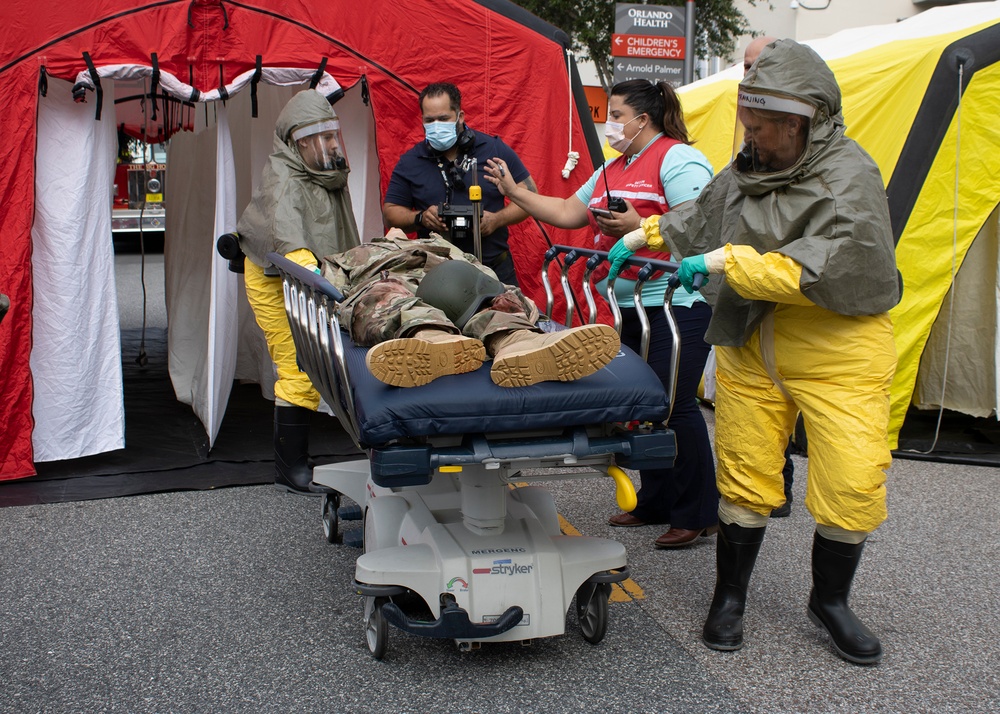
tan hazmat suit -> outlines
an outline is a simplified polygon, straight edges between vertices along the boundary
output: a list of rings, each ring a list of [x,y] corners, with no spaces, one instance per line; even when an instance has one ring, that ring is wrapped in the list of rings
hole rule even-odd
[[[307,267],[318,266],[320,257],[352,248],[360,243],[347,184],[348,169],[316,170],[304,162],[291,136],[297,128],[336,117],[329,103],[319,92],[310,89],[297,93],[280,112],[275,128],[274,148],[250,203],[237,224],[241,247],[246,255],[245,280],[247,295],[257,321],[264,332],[270,354],[277,367],[276,397],[294,405],[316,410],[320,399],[308,377],[298,369],[293,340],[285,312],[281,279],[264,274],[267,253],[273,251]]]

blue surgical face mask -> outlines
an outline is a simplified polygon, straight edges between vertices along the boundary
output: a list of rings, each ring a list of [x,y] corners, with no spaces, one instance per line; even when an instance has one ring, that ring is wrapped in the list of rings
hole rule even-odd
[[[435,121],[436,122],[425,123],[424,126],[426,139],[432,148],[438,151],[446,151],[455,145],[457,141],[457,122],[453,122]]]

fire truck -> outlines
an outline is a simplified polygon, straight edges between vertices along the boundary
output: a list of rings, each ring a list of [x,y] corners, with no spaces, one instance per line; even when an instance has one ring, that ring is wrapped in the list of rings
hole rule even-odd
[[[161,145],[146,145],[140,156],[132,155],[132,162],[120,162],[116,168],[112,216],[112,233],[139,232],[152,232],[163,233],[165,224],[166,153]]]

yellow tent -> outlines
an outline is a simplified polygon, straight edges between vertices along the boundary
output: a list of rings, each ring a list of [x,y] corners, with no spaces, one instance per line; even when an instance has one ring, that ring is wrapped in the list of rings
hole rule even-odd
[[[847,30],[809,44],[829,63],[841,86],[847,132],[876,159],[886,185],[896,242],[897,264],[905,282],[902,300],[892,311],[899,364],[892,389],[891,448],[895,448],[908,407],[945,408],[980,417],[1000,413],[997,374],[1000,369],[1000,265],[998,243],[1000,188],[1000,5],[999,1],[935,8],[899,23]],[[741,64],[679,90],[689,132],[716,168],[728,164],[733,149],[736,87],[744,72]]]

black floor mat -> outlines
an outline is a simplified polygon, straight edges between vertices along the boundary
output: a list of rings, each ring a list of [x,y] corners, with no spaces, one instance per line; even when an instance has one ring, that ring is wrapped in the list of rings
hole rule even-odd
[[[207,433],[189,406],[176,400],[167,370],[166,330],[146,330],[144,346],[148,362],[143,367],[137,363],[141,334],[140,330],[122,330],[126,448],[79,459],[36,464],[36,477],[0,483],[0,506],[85,500],[165,491],[203,489],[273,482],[273,403],[261,397],[259,385],[234,383],[223,422],[214,447],[209,451]],[[334,417],[314,413],[310,437],[310,453],[319,464],[355,458],[360,454]]]
[[[897,458],[977,465],[1000,466],[1000,422],[995,417],[979,418],[946,410],[941,418],[940,430],[938,430],[939,412],[911,408],[908,412],[899,436],[898,449],[892,453]]]

